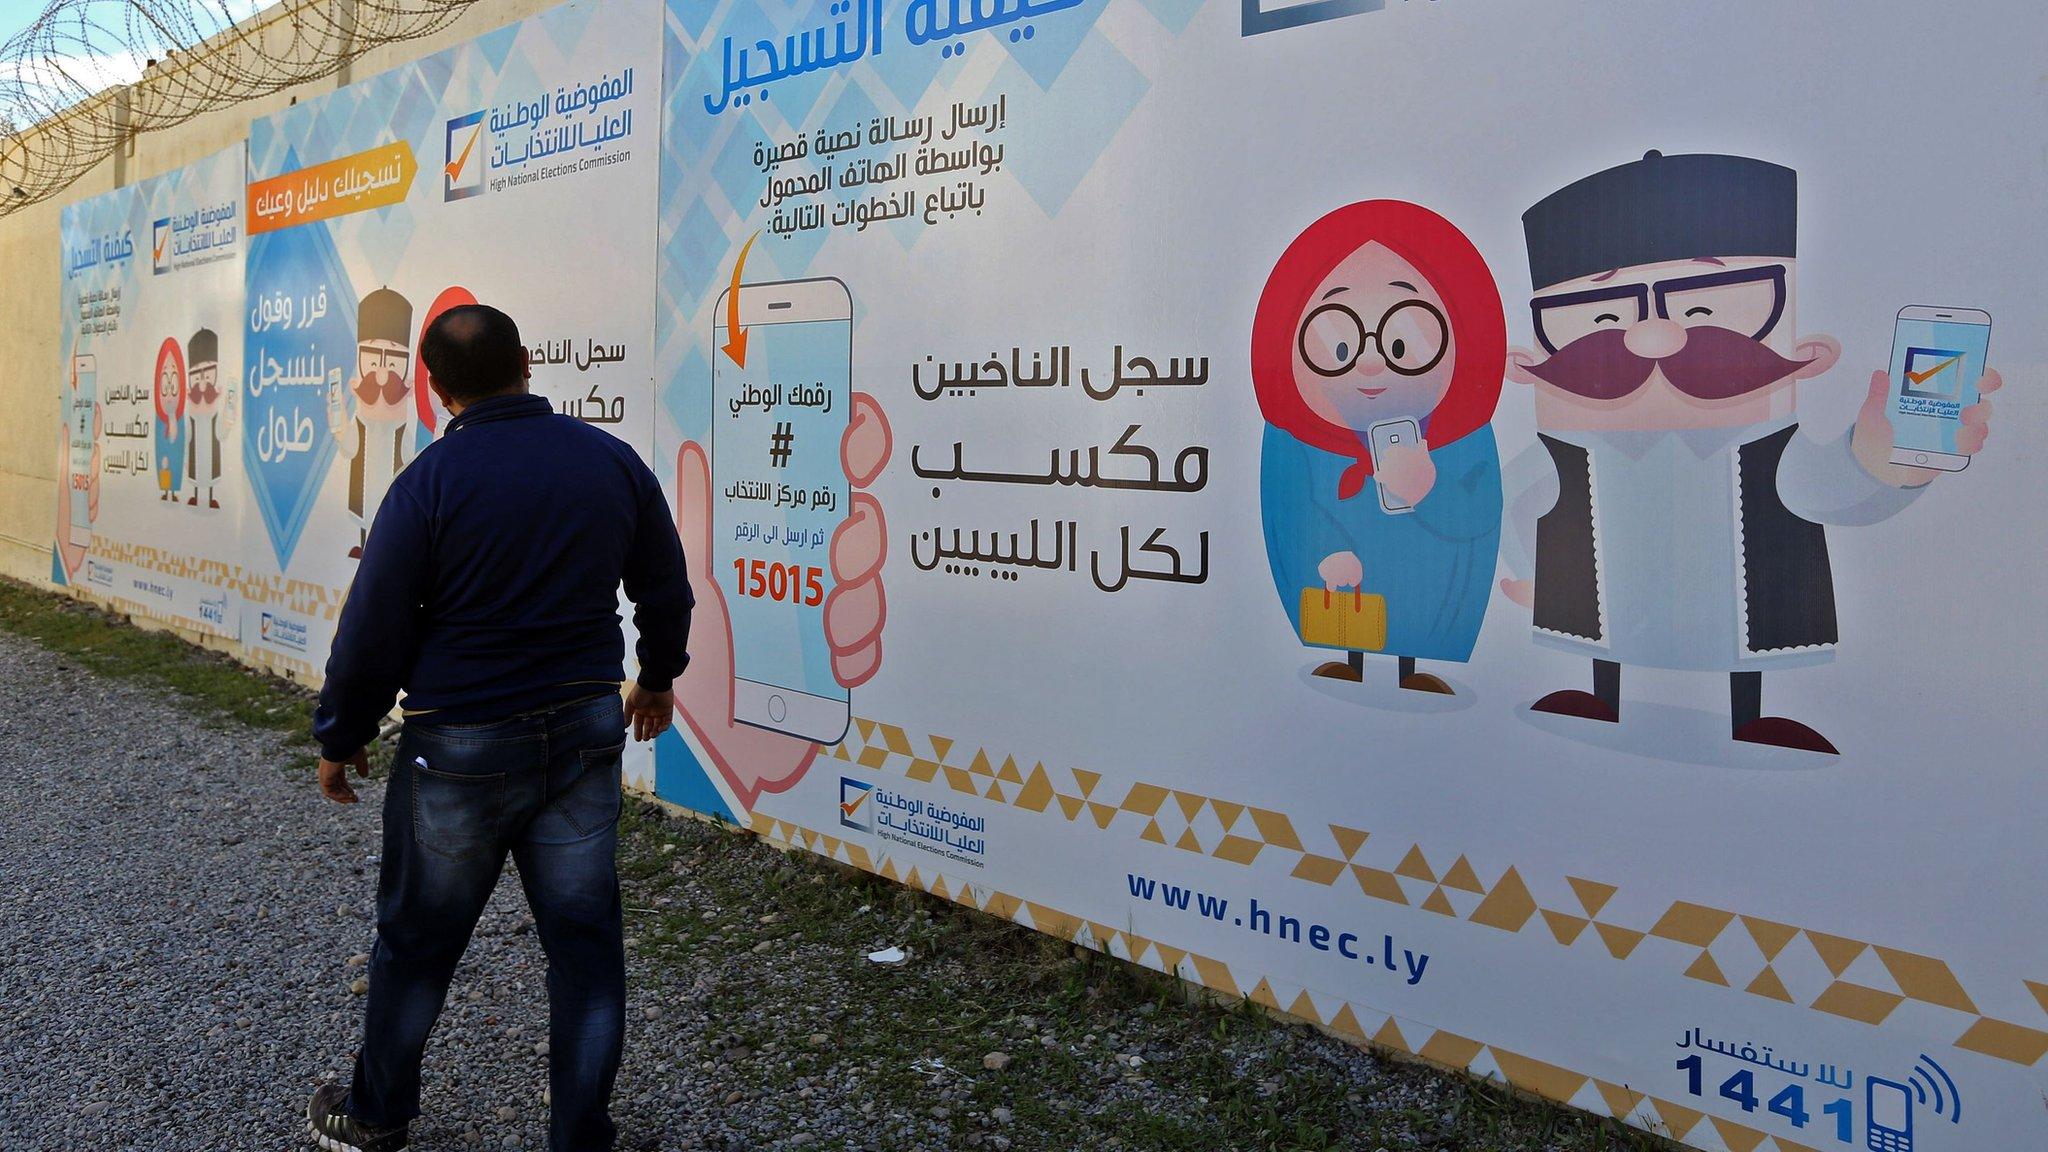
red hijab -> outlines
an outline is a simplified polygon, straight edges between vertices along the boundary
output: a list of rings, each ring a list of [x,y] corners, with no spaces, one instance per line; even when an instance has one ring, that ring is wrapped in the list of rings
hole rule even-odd
[[[1500,293],[1482,256],[1466,236],[1444,218],[1421,206],[1391,199],[1348,204],[1315,221],[1289,245],[1270,274],[1256,310],[1251,343],[1252,378],[1264,419],[1307,445],[1354,459],[1339,483],[1339,499],[1356,496],[1371,473],[1370,449],[1359,432],[1327,421],[1310,409],[1295,385],[1296,328],[1316,287],[1343,261],[1368,243],[1377,241],[1416,267],[1444,302],[1454,358],[1453,374],[1442,400],[1427,418],[1426,433],[1431,448],[1445,447],[1487,424],[1496,406],[1506,365],[1506,330]]]
[[[154,409],[160,423],[169,428],[184,417],[188,388],[188,380],[182,347],[176,339],[166,339],[160,347],[155,364],[155,371],[152,378]],[[166,411],[162,379],[166,362],[173,364],[180,384],[176,412]]]

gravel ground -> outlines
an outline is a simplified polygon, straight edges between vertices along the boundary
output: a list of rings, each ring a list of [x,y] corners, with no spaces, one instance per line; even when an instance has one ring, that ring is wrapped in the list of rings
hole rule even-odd
[[[308,774],[281,771],[307,753],[282,751],[276,733],[207,724],[129,683],[93,676],[18,638],[0,634],[0,969],[0,1149],[278,1149],[299,1141],[305,1099],[318,1081],[344,1075],[352,1058],[362,1001],[353,991],[372,938],[379,785],[360,786],[364,804],[346,809],[320,800]],[[489,909],[459,973],[427,1063],[426,1120],[415,1128],[417,1147],[470,1147],[491,1131],[494,1146],[545,1147],[544,960],[510,877]],[[676,1118],[645,1075],[628,1074],[621,1090],[642,1129]],[[638,981],[635,1014],[656,989]]]
[[[625,1149],[844,1149],[939,1152],[961,1149],[1559,1149],[1622,1148],[1577,1118],[1491,1096],[1458,1079],[1397,1065],[1308,1030],[1176,1001],[1163,981],[1114,962],[1085,963],[1052,940],[872,878],[848,876],[726,832],[631,803],[622,830],[631,995],[626,1058],[614,1107]],[[346,808],[322,801],[307,770],[310,751],[276,733],[205,718],[149,683],[103,677],[16,635],[0,631],[0,1152],[189,1148],[215,1152],[303,1147],[303,1104],[316,1083],[345,1075],[356,1042],[372,919],[381,784],[357,784],[364,803]],[[545,1148],[545,961],[509,868],[461,966],[429,1051],[414,1149]],[[886,969],[858,957],[889,942],[912,946],[913,963]]]

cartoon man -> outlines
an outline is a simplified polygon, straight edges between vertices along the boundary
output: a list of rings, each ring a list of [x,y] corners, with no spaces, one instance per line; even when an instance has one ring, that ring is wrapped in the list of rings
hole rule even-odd
[[[1366,649],[1396,656],[1400,688],[1444,695],[1454,691],[1440,676],[1417,670],[1418,659],[1466,662],[1471,655],[1491,594],[1502,510],[1500,465],[1490,420],[1499,395],[1506,354],[1505,324],[1498,288],[1476,247],[1447,220],[1415,204],[1383,200],[1351,204],[1319,219],[1290,244],[1268,279],[1253,323],[1253,383],[1265,421],[1260,497],[1268,557],[1277,590],[1298,636],[1312,645],[1349,651],[1314,670],[1319,677],[1361,682]],[[1346,632],[1339,588],[1373,595],[1385,627]]]
[[[1841,355],[1831,336],[1796,334],[1796,174],[1789,168],[1739,156],[1652,153],[1581,180],[1541,200],[1523,216],[1531,270],[1536,351],[1513,349],[1509,375],[1534,389],[1539,443],[1511,465],[1507,596],[1532,609],[1538,642],[1592,658],[1593,691],[1553,691],[1532,705],[1536,711],[1610,723],[1620,722],[1622,665],[1728,674],[1734,740],[1832,754],[1834,745],[1806,724],[1762,711],[1762,673],[1831,660],[1838,629],[1825,525],[1864,525],[1888,518],[1914,501],[1938,473],[1892,464],[1886,372],[1876,372],[1853,428],[1826,444],[1798,433],[1795,384],[1825,375]],[[1989,403],[1964,409],[1960,451],[1976,452],[1988,431]],[[1987,369],[1979,387],[1988,394],[2001,382]]]
[[[162,501],[175,502],[181,485],[185,453],[179,441],[184,431],[187,395],[187,372],[182,348],[176,339],[170,338],[160,345],[155,367],[153,395],[154,420],[152,426],[156,475]]]
[[[213,330],[202,328],[193,334],[187,344],[187,365],[189,401],[186,425],[187,450],[185,470],[190,493],[185,503],[197,507],[203,492],[207,509],[220,509],[215,489],[222,475],[221,441],[232,429],[233,417],[229,399],[220,385],[218,358],[218,336]]]
[[[328,402],[328,423],[343,456],[350,461],[348,507],[359,528],[359,540],[347,555],[359,560],[370,522],[394,479],[415,453],[406,429],[411,401],[409,385],[411,306],[405,298],[388,288],[378,288],[363,298],[358,309],[358,372],[347,389],[357,399],[353,419],[349,414],[347,394],[331,390]]]

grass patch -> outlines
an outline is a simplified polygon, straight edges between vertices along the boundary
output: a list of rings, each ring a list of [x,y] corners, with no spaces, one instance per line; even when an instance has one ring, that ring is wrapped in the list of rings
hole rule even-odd
[[[654,802],[629,797],[620,825],[620,860],[629,939],[641,978],[704,991],[710,1021],[690,1059],[718,1072],[744,1099],[790,1110],[838,1108],[867,1118],[898,1147],[1285,1152],[1526,1152],[1659,1152],[1673,1146],[1635,1130],[1462,1076],[1371,1058],[1248,1003],[1220,1004],[1159,973],[1074,947],[1007,921],[801,852],[785,853],[729,827],[674,816]],[[209,716],[287,733],[310,745],[310,692],[75,600],[0,578],[0,629],[29,638],[89,671],[166,687]],[[862,953],[891,943],[911,950],[912,962],[892,969],[865,963]],[[1011,1057],[1000,1071],[983,1067],[991,1051]],[[843,1149],[844,1141],[826,1136],[811,1149]]]
[[[136,628],[125,618],[92,605],[7,578],[0,578],[0,629],[26,637],[94,672],[163,687],[185,698],[202,713],[255,727],[280,731],[310,746],[313,696],[307,689],[277,676],[245,667],[224,655],[198,648],[169,632]]]

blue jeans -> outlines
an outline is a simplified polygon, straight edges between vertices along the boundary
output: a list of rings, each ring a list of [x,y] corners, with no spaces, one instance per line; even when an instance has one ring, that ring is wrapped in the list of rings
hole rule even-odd
[[[499,877],[507,851],[513,855],[549,963],[551,1146],[554,1152],[609,1151],[617,1134],[607,1111],[622,1053],[625,999],[622,912],[615,856],[625,722],[619,697],[607,695],[485,724],[440,726],[407,720],[386,792],[376,940],[370,960],[365,1032],[346,1112],[379,1128],[419,1116],[421,1058],[456,967]]]

